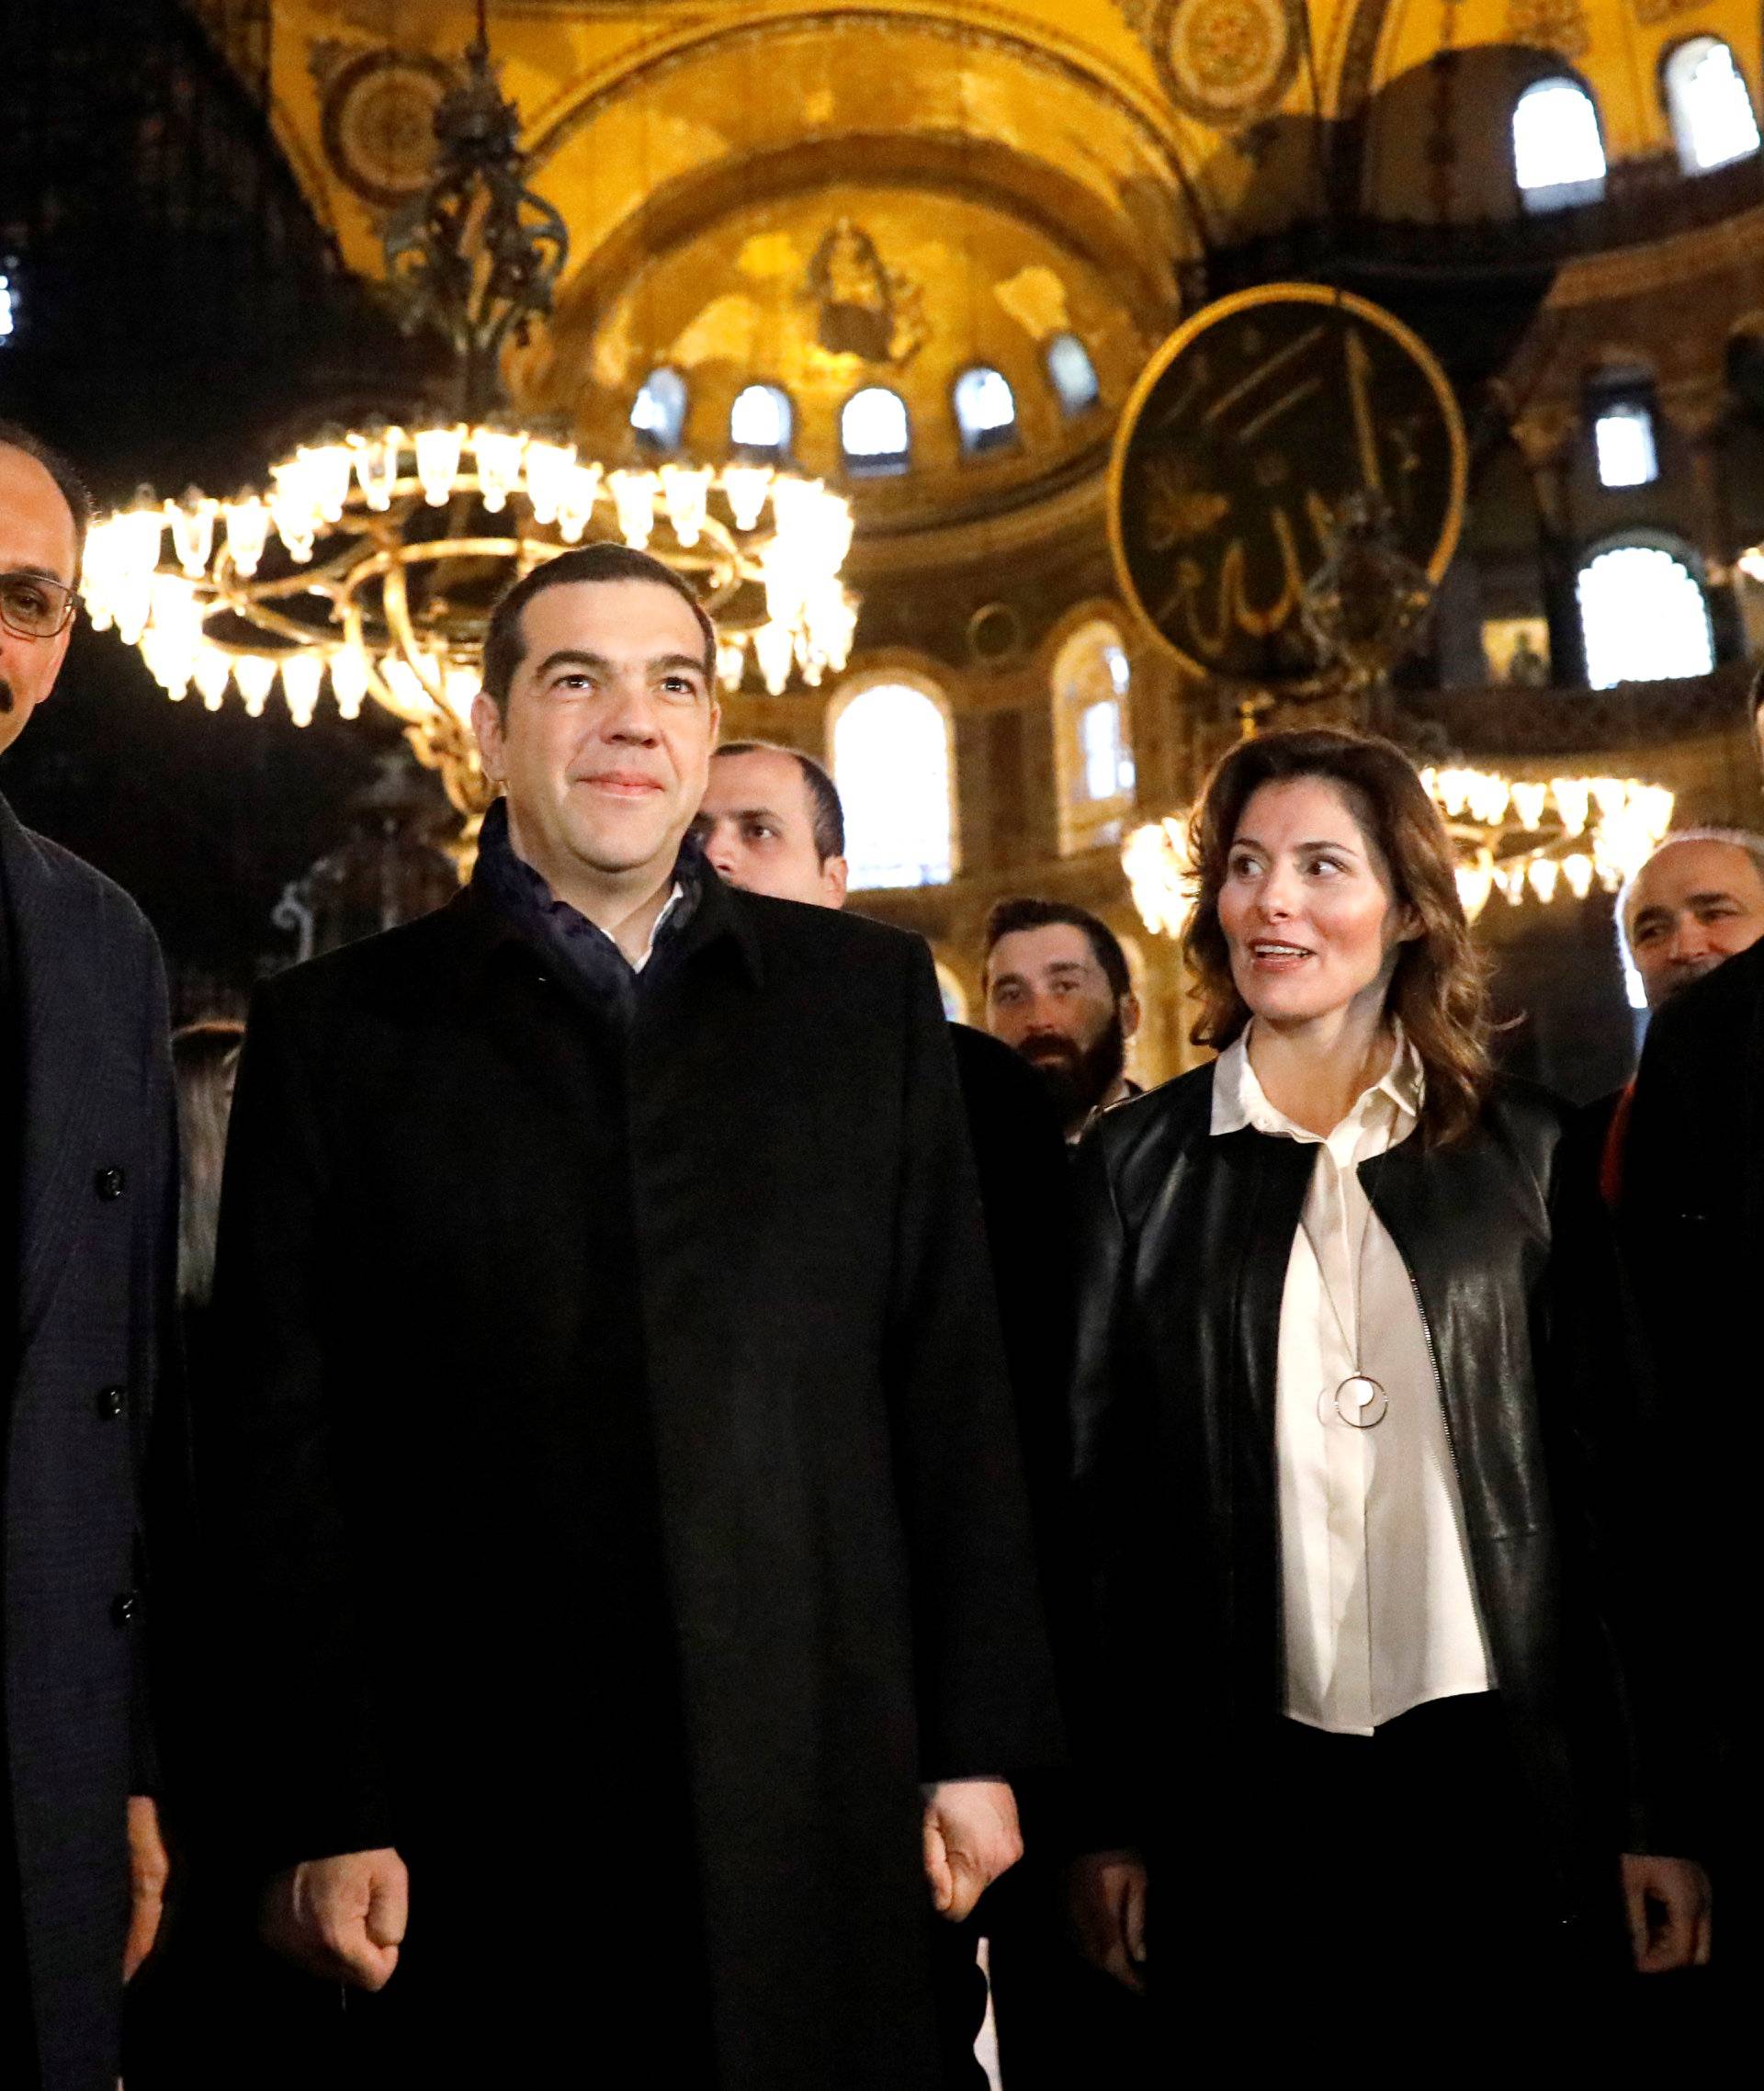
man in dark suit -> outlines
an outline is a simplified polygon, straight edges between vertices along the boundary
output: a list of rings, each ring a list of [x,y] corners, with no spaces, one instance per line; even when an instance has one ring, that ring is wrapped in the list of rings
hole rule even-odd
[[[1763,1373],[1756,1303],[1764,1248],[1764,941],[1758,941],[1675,993],[1654,1012],[1635,1082],[1623,1151],[1620,1222],[1658,1385],[1660,1456],[1650,1477],[1652,1499],[1664,1507],[1652,1537],[1657,1569],[1675,1596],[1662,1627],[1679,1741],[1713,1730],[1715,1776],[1696,1784],[1707,1805],[1707,1853],[1715,1897],[1714,1972],[1728,2006],[1748,2012],[1764,1929],[1760,1923],[1760,1827],[1748,1645],[1757,1611],[1758,1401]]]
[[[1058,1542],[1067,1471],[1065,1404],[1073,1336],[1070,1173],[1059,1123],[1037,1072],[1008,1046],[965,1024],[951,1024],[950,1034],[978,1174],[1037,1543],[1044,1601],[1057,1613],[1064,1587]],[[848,897],[843,808],[836,786],[822,765],[799,751],[752,741],[722,744],[716,752],[695,831],[713,868],[732,887],[811,906],[840,908]],[[987,1990],[978,1968],[975,1927],[939,1927],[933,1938],[945,2078],[952,2091],[985,2084],[974,2050],[985,2018]],[[1029,1874],[1018,1868],[973,1921],[996,1938]]]
[[[164,1882],[145,1667],[144,1507],[178,1479],[171,1405],[157,1403],[161,1344],[168,1330],[175,1245],[173,1110],[164,972],[153,932],[129,898],[85,864],[24,828],[0,798],[0,1000],[10,1110],[0,1120],[0,1231],[7,1351],[0,1640],[7,1774],[0,1791],[0,2069],[7,2085],[40,2083],[45,2091],[111,2091],[117,2077],[123,1983],[153,1943]],[[52,687],[67,649],[88,505],[72,469],[19,427],[0,422],[0,750],[12,744]]]
[[[550,561],[514,590],[492,623],[475,725],[504,800],[487,818],[471,888],[433,917],[288,974],[259,993],[239,1075],[217,1265],[222,1359],[209,1458],[241,1621],[247,1839],[266,1870],[269,1936],[315,1973],[355,1985],[352,2048],[376,2081],[548,2082],[615,2048],[668,2080],[742,2091],[930,2091],[937,2080],[922,1911],[929,1893],[960,1914],[1019,1849],[1006,1768],[1038,1760],[1054,1723],[997,1320],[950,1050],[924,946],[879,926],[729,891],[687,843],[715,734],[714,634],[688,587],[646,556],[604,545]]]

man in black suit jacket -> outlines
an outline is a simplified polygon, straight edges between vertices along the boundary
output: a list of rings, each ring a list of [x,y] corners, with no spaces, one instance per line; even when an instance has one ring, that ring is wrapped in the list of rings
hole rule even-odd
[[[1042,1079],[1023,1058],[983,1032],[955,1023],[949,1030],[974,1154],[1036,1536],[1044,1603],[1057,1615],[1066,1586],[1059,1543],[1067,1473],[1066,1396],[1074,1330],[1070,1171],[1060,1126]],[[811,906],[840,908],[846,902],[848,879],[842,803],[833,780],[814,758],[768,742],[733,742],[718,747],[695,830],[712,866],[733,887]],[[988,2004],[972,1928],[940,1927],[933,1935],[941,2039],[947,2085],[971,2091],[986,2083],[974,2053]],[[974,1920],[996,1936],[1002,1914],[994,1895]],[[1008,1897],[1029,1876],[1017,1868],[1001,1893]]]
[[[1764,1250],[1764,942],[1759,942],[1676,995],[1653,1016],[1635,1083],[1622,1181],[1622,1229],[1658,1383],[1661,1458],[1653,1478],[1655,1497],[1678,1513],[1661,1517],[1655,1551],[1679,1593],[1660,1636],[1675,1674],[1674,1709],[1693,1738],[1705,1724],[1713,1729],[1716,1777],[1698,1786],[1708,1805],[1707,1849],[1715,1898],[1715,1969],[1748,2011],[1761,1943],[1759,1914],[1764,1839],[1760,1830],[1750,1646],[1758,1609],[1758,1408],[1764,1375],[1757,1303]]]
[[[433,917],[288,974],[259,993],[239,1075],[217,1262],[221,1366],[206,1464],[239,1607],[248,1843],[269,1870],[268,1935],[313,1972],[353,1984],[356,2057],[379,2081],[548,2082],[642,2042],[658,2077],[734,2091],[929,2091],[937,2084],[922,1914],[929,1890],[959,1913],[1017,1853],[1014,1804],[999,1773],[1044,1755],[1053,1715],[997,1321],[950,1050],[924,946],[881,927],[729,891],[683,837],[701,796],[714,729],[714,635],[688,589],[646,557],[605,545],[560,558],[520,584],[492,624],[476,722],[490,774],[503,783],[469,891]]]
[[[153,1944],[165,1870],[154,1804],[151,1707],[145,1673],[144,1507],[163,1487],[176,1491],[179,1463],[170,1406],[156,1400],[174,1275],[174,1132],[164,982],[156,940],[131,900],[87,865],[24,828],[0,798],[0,1002],[10,1111],[0,1116],[0,1257],[6,1383],[0,1648],[7,1770],[0,1791],[0,2067],[5,2081],[55,2091],[110,2091],[117,2079],[123,1981]],[[0,422],[0,750],[10,745],[52,687],[65,653],[88,506],[72,469],[17,426]]]

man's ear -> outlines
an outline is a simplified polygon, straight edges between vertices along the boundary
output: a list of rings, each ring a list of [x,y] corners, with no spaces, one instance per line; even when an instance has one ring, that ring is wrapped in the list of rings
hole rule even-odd
[[[825,860],[821,867],[821,874],[827,887],[829,906],[836,910],[843,907],[849,887],[849,862],[843,855],[835,855]]]
[[[484,771],[491,783],[505,783],[504,736],[502,715],[492,699],[481,689],[472,701],[471,721],[480,749]]]
[[[1118,1009],[1124,1039],[1130,1040],[1136,1035],[1141,1022],[1141,1008],[1136,995],[1130,992],[1119,999]]]

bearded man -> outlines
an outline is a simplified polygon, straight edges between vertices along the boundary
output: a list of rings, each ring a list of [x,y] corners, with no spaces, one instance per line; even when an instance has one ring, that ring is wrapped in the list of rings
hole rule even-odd
[[[1005,899],[992,908],[986,925],[982,972],[988,1032],[1018,1052],[1041,1075],[1058,1111],[1069,1144],[1077,1141],[1098,1113],[1140,1091],[1125,1073],[1127,1046],[1138,1026],[1140,1012],[1121,944],[1104,922],[1080,907],[1026,897]]]

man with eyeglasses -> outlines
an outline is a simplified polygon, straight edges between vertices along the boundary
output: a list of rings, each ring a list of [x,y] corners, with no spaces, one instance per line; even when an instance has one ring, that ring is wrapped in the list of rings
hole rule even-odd
[[[175,1260],[173,1099],[163,966],[154,935],[131,900],[88,865],[22,826],[0,797],[0,1399],[6,1402],[0,1510],[0,1693],[6,1772],[0,1779],[0,2082],[53,2091],[107,2091],[117,2083],[123,1984],[153,1944],[166,1869],[155,1810],[145,1666],[144,1510],[180,1464],[167,1439],[172,1409],[155,1400]],[[12,744],[54,684],[68,646],[90,502],[72,468],[23,428],[0,420],[0,752]]]

